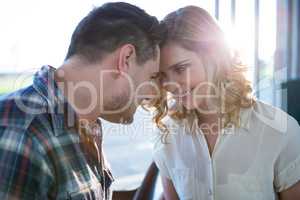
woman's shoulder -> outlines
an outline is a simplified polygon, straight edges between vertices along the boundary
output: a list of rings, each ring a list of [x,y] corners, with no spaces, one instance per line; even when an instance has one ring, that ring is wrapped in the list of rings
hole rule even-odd
[[[297,121],[297,120],[287,113],[280,108],[271,105],[262,101],[257,101],[253,107],[253,112],[255,116],[255,118],[251,118],[254,120],[254,123],[261,123],[267,127],[267,128],[272,130],[272,132],[281,133],[279,134],[290,132],[294,130],[295,129],[299,129],[299,125]]]

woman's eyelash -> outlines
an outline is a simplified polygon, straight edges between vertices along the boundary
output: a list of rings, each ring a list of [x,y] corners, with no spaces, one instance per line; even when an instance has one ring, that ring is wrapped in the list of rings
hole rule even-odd
[[[173,69],[177,72],[181,72],[185,70],[189,65],[190,64],[182,64],[184,65],[180,65],[174,68],[176,69]]]
[[[177,71],[181,71],[185,69],[185,66],[179,66],[174,69]]]

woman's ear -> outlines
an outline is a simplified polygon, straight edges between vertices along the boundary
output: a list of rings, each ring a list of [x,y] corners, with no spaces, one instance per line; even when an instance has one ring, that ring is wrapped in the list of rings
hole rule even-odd
[[[136,52],[135,47],[131,44],[126,44],[122,46],[121,45],[119,52],[119,56],[117,70],[121,73],[128,73],[128,72],[136,60]]]

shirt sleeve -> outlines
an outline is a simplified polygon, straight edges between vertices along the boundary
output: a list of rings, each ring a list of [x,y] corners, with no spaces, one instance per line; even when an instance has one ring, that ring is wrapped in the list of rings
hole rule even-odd
[[[167,177],[165,178],[171,179],[168,168],[166,162],[167,162],[165,153],[164,152],[164,147],[163,141],[160,140],[162,139],[157,139],[157,140],[154,146],[153,155],[153,159],[156,165],[157,166],[162,177]]]
[[[48,199],[47,195],[49,187],[53,182],[53,177],[44,157],[39,148],[39,143],[26,133],[22,133],[22,131],[9,128],[0,127],[0,200],[12,200],[16,199],[21,200],[44,199]]]
[[[275,189],[278,193],[289,188],[295,184],[300,180],[300,128],[298,122],[294,119],[291,116],[288,120],[287,132],[285,133],[284,138],[283,146],[275,163],[275,167],[274,172],[275,172],[274,183]]]

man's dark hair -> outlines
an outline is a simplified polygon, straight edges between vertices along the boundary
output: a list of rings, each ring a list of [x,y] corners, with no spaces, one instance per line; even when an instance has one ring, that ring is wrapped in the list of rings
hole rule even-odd
[[[115,3],[107,3],[93,10],[84,18],[80,22],[77,26],[72,36],[71,41],[66,58],[67,59],[76,54],[82,56],[90,62],[95,62],[102,58],[104,54],[112,52],[121,46],[128,43],[135,46],[137,55],[137,62],[143,63],[151,58],[155,58],[157,53],[155,48],[161,40],[162,34],[161,28],[158,20],[154,17],[149,15],[143,10],[131,4],[120,2]]]

